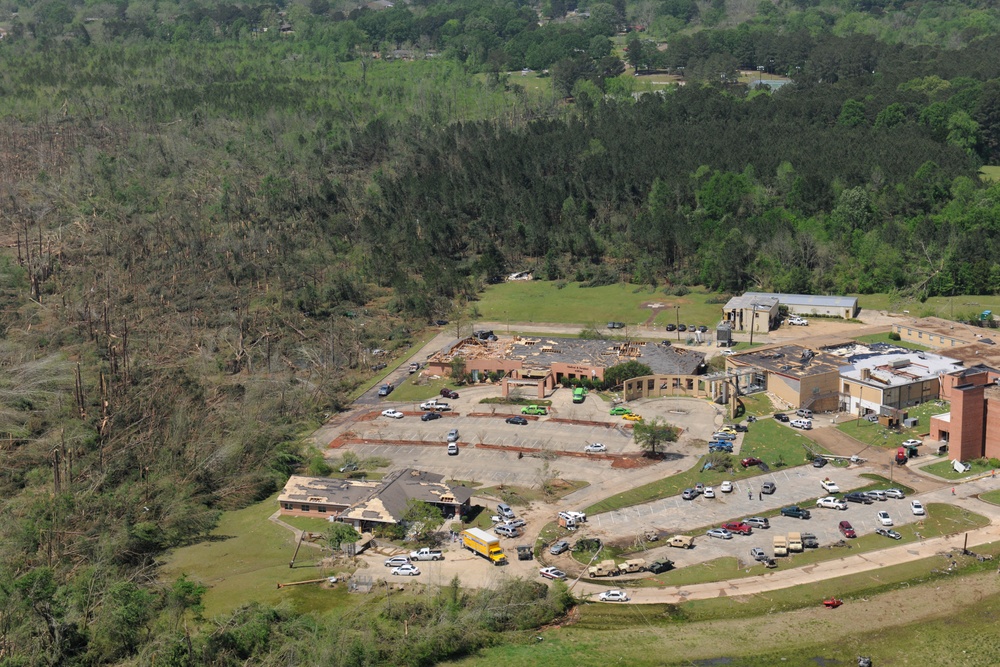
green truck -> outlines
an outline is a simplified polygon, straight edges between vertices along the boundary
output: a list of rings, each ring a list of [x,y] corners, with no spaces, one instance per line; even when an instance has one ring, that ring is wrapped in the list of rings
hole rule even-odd
[[[521,411],[521,414],[530,415],[539,415],[543,416],[548,414],[546,406],[532,405],[525,406]]]

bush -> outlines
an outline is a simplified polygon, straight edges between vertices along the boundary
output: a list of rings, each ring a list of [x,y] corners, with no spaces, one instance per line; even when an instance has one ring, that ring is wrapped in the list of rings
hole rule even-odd
[[[888,335],[889,340],[897,341],[901,341],[901,337],[898,333],[894,332],[890,332]]]

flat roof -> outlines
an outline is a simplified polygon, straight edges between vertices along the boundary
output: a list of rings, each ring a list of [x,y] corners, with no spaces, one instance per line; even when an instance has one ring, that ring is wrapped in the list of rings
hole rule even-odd
[[[724,305],[724,310],[754,309],[757,310],[769,310],[779,303],[778,297],[771,295],[764,295],[749,293],[738,296],[734,296]]]
[[[366,498],[372,491],[380,486],[381,482],[302,476],[293,475],[288,480],[278,498],[278,502],[319,503],[349,506]]]
[[[980,327],[972,327],[966,324],[936,317],[926,317],[903,323],[893,323],[893,326],[905,329],[913,329],[953,338],[967,342],[972,343],[984,335],[976,330]],[[982,329],[979,331],[989,333],[989,330]]]
[[[849,359],[852,364],[841,367],[840,373],[842,377],[871,386],[882,387],[902,386],[937,378],[941,375],[951,373],[964,368],[958,360],[934,354],[922,352],[906,352],[898,351],[885,354],[874,354],[862,355]]]
[[[772,372],[794,377],[806,377],[838,372],[843,360],[824,351],[816,352],[804,346],[793,344],[785,344],[761,350],[754,350],[729,357],[728,361],[738,365],[754,366]]]
[[[761,297],[770,297],[777,298],[779,303],[788,305],[826,307],[857,308],[857,297],[841,296],[807,295],[799,294],[766,293],[747,292],[742,296]]]

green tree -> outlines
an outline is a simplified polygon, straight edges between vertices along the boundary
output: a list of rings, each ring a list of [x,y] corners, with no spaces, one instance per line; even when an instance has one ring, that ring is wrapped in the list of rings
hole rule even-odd
[[[324,534],[324,538],[331,550],[335,552],[340,549],[342,544],[346,542],[356,542],[359,536],[357,531],[351,525],[337,521],[329,524]]]
[[[633,378],[653,374],[650,367],[637,361],[632,360],[607,368],[604,374],[605,386],[610,387],[621,385],[624,381]]]
[[[634,71],[638,72],[640,68],[644,63],[645,51],[643,44],[639,37],[635,36],[627,43],[627,61]]]
[[[422,539],[445,523],[444,518],[440,509],[432,504],[417,500],[410,500],[402,517],[403,522],[414,529],[417,539]]]
[[[865,105],[860,101],[853,99],[848,99],[842,105],[840,113],[838,117],[837,123],[842,126],[847,127],[858,127],[867,123]]]
[[[677,442],[679,435],[679,429],[666,423],[659,418],[648,421],[635,422],[633,435],[636,442],[649,456],[655,456],[659,453],[658,448],[668,443]]]

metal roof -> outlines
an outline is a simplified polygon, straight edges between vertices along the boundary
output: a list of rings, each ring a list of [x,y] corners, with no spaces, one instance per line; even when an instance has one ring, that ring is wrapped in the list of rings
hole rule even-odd
[[[773,297],[777,298],[780,304],[801,306],[834,307],[848,308],[857,306],[857,297],[839,296],[805,295],[799,294],[764,293],[748,292],[743,295],[745,297]]]

